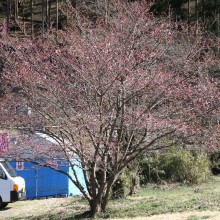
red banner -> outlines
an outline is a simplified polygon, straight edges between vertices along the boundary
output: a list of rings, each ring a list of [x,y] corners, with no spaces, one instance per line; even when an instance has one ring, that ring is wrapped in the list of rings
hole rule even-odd
[[[1,133],[0,136],[0,152],[8,152],[9,150],[9,142],[8,133]]]

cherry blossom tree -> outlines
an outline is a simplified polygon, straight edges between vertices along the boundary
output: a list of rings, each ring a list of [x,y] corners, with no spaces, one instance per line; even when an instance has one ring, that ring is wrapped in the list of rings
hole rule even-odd
[[[83,17],[77,16],[77,29],[66,32],[59,32],[57,39],[50,35],[34,40],[26,39],[22,41],[13,39],[7,41],[1,40],[0,45],[4,67],[3,77],[5,88],[5,93],[1,103],[1,125],[6,128],[17,129],[45,134],[53,138],[57,143],[55,150],[32,148],[32,155],[40,153],[47,155],[48,161],[54,160],[57,151],[62,152],[71,165],[75,178],[69,176],[89,203],[92,217],[106,209],[112,185],[122,170],[135,159],[146,152],[163,149],[175,143],[180,144],[189,144],[194,147],[206,146],[212,138],[212,134],[217,134],[220,100],[219,79],[209,76],[212,68],[218,66],[218,58],[210,48],[211,41],[204,41],[203,36],[194,38],[184,31],[184,24],[179,32],[179,26],[163,19],[154,18],[149,11],[150,6],[145,3],[135,2],[131,4],[119,4],[113,14],[109,15],[107,24],[103,19],[92,22]],[[77,158],[83,171],[86,187],[78,180],[73,157]],[[31,114],[12,114],[17,105],[31,108]],[[50,167],[49,162],[45,165]]]

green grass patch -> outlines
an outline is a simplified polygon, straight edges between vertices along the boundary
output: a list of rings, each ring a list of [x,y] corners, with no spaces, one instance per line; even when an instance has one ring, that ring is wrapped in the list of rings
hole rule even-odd
[[[191,214],[187,220],[191,220],[206,219],[210,217],[206,214],[203,216],[197,216],[197,213],[201,211],[220,211],[220,176],[210,178],[209,182],[196,186],[182,186],[177,184],[175,185],[148,185],[144,188],[140,189],[138,193],[133,196],[129,196],[123,199],[114,199],[109,202],[109,207],[106,212],[100,215],[97,219],[103,219],[126,218],[130,219],[133,217],[142,216],[142,217],[168,213],[172,213],[194,211],[199,211],[195,214]],[[22,219],[27,220],[45,219],[64,220],[82,219],[81,215],[90,209],[85,199],[79,197],[75,198],[52,199],[40,200],[30,200],[12,203],[4,210],[0,212],[0,220],[20,220]]]
[[[160,186],[150,185],[143,188],[133,197],[128,197],[125,199],[110,201],[109,208],[105,214],[100,217],[116,218],[143,216],[148,216],[167,213],[183,212],[188,211],[198,211],[213,210],[217,211],[220,210],[220,204],[219,206],[220,196],[220,177],[213,177],[209,182],[198,186],[184,186],[176,185]]]

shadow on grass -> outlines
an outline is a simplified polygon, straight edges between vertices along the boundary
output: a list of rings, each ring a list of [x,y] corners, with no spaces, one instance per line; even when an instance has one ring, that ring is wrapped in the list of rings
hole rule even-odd
[[[84,211],[86,212],[79,212],[68,216],[65,214],[67,216],[64,216],[64,213],[48,214],[41,215],[37,216],[33,216],[32,217],[31,212],[29,216],[23,217],[13,217],[13,220],[40,220],[44,219],[51,220],[87,220],[92,219],[89,211]]]
[[[78,219],[76,220],[81,219],[91,219],[91,212],[89,211],[85,211],[85,212],[78,214],[74,216],[74,219]],[[72,218],[68,219],[69,220]]]
[[[11,209],[11,207],[6,207],[2,209],[0,209],[1,212],[7,210]]]

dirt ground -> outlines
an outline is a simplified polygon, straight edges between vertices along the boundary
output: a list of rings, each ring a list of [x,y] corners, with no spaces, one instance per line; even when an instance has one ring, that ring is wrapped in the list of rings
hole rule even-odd
[[[187,212],[167,214],[156,215],[148,217],[139,217],[133,218],[117,219],[113,219],[116,220],[198,220],[202,219],[215,220],[220,220],[220,211],[203,211],[199,212],[197,211],[193,211],[191,212]]]
[[[38,220],[58,219],[60,220],[65,219],[73,215],[76,210],[86,210],[88,207],[81,205],[82,206],[77,206],[73,199],[69,198],[60,198],[58,199],[54,198],[50,198],[52,199],[34,200],[22,201],[13,203],[8,205],[8,207],[0,211],[0,220],[12,220],[10,219],[18,220],[30,220],[40,219]],[[127,219],[136,220],[197,220],[201,219],[216,220],[220,220],[220,211],[200,211],[202,212],[194,211],[190,211],[192,212],[187,212],[167,214],[156,215],[148,217],[125,218],[115,219],[113,220],[129,220]]]

